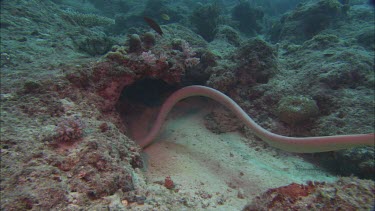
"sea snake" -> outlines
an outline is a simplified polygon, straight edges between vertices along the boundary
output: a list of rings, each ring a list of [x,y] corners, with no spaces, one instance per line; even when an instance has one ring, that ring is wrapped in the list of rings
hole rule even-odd
[[[362,146],[375,146],[374,133],[368,134],[337,135],[333,136],[307,137],[288,137],[272,133],[263,128],[259,125],[250,117],[246,113],[238,104],[226,95],[219,91],[205,86],[194,85],[192,86],[188,86],[178,90],[168,97],[162,106],[158,114],[156,121],[150,131],[145,138],[139,141],[138,143],[143,149],[150,145],[159,132],[168,114],[175,104],[181,100],[193,96],[204,96],[212,99],[222,104],[235,114],[243,123],[253,130],[255,134],[270,145],[285,151],[301,153],[310,153],[332,151]]]

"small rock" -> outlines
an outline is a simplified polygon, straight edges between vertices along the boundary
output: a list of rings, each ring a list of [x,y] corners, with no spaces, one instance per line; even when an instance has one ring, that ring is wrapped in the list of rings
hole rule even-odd
[[[239,187],[237,197],[241,199],[244,199],[245,197],[244,191],[241,187],[240,189]]]

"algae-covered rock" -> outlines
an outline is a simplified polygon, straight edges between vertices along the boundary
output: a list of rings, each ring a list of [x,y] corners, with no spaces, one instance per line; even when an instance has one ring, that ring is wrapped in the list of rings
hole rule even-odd
[[[368,203],[369,201],[373,201],[375,188],[374,190],[373,181],[367,180],[360,180],[354,177],[344,177],[333,183],[318,182],[312,181],[308,181],[307,184],[298,184],[294,183],[284,186],[270,189],[255,198],[252,203],[246,206],[242,211],[269,210],[335,210],[339,209],[346,210],[373,210],[373,203]],[[361,198],[357,197],[361,194]]]
[[[101,16],[94,14],[85,14],[73,11],[68,10],[63,13],[62,12],[62,17],[68,21],[69,21],[80,26],[88,27],[101,26],[107,26],[112,25],[116,22],[113,19],[102,16]]]
[[[329,34],[319,34],[315,36],[310,40],[306,41],[303,45],[305,47],[307,47],[311,49],[325,49],[329,47],[333,46],[338,43],[339,43],[340,39],[335,35]]]
[[[280,40],[287,40],[299,44],[306,40],[311,38],[330,26],[333,23],[342,15],[343,5],[336,0],[322,0],[318,2],[312,3],[300,4],[296,9],[291,12],[286,14],[281,18],[280,22],[274,24],[269,33],[271,40],[276,42]]]
[[[370,50],[375,50],[375,31],[374,27],[369,27],[365,29],[356,37],[358,43],[362,46]]]
[[[41,87],[42,87],[41,83],[36,81],[29,80],[25,82],[23,88],[25,93],[34,93],[40,91]]]
[[[210,41],[212,41],[216,33],[216,29],[219,23],[219,16],[221,12],[221,8],[216,4],[211,4],[206,6],[202,6],[193,11],[193,13],[191,17],[191,21],[194,26],[197,30],[197,33],[202,36],[205,40]]]
[[[143,35],[142,39],[145,48],[148,49],[155,45],[156,41],[156,38],[154,34],[155,33],[147,32]]]
[[[108,52],[111,48],[115,41],[109,37],[105,35],[98,34],[98,35],[89,36],[85,37],[82,37],[77,40],[76,39],[76,44],[80,50],[92,56],[103,55]]]
[[[233,19],[239,22],[239,30],[243,32],[248,34],[253,35],[260,32],[262,28],[262,27],[259,23],[263,20],[264,13],[261,9],[251,6],[250,2],[246,1],[239,1],[239,4],[238,4],[234,7],[232,11],[232,15]]]
[[[236,74],[239,81],[242,84],[250,85],[256,83],[267,83],[270,78],[277,72],[277,65],[276,58],[277,54],[273,48],[265,41],[259,38],[254,38],[246,42],[237,50],[233,56],[233,58],[236,62],[237,66]]]
[[[286,96],[288,97],[283,97],[280,101],[278,105],[277,112],[280,119],[282,121],[289,124],[294,125],[298,123],[300,123],[307,120],[312,117],[317,116],[315,115],[319,114],[319,109],[315,101],[307,97],[303,96]]]
[[[241,39],[238,32],[236,30],[229,26],[225,25],[222,25],[217,28],[217,32],[215,36],[215,40],[217,40],[217,39],[225,41],[230,44],[236,47],[239,47],[241,43]]]
[[[137,34],[134,34],[130,35],[128,40],[129,52],[136,52],[141,50],[142,46],[142,42],[140,36]]]

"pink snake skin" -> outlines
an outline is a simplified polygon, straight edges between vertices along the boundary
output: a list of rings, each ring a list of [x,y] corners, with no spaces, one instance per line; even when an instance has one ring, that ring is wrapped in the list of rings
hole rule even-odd
[[[253,130],[255,134],[270,145],[285,151],[300,153],[310,153],[332,151],[362,146],[374,146],[375,144],[374,133],[368,134],[335,135],[333,136],[307,137],[288,137],[272,133],[258,125],[252,118],[248,116],[244,110],[233,100],[221,92],[212,88],[202,86],[194,85],[192,86],[188,86],[176,91],[165,101],[160,110],[156,120],[152,128],[145,138],[136,142],[143,148],[145,148],[150,145],[158,134],[168,114],[177,102],[183,99],[194,96],[204,96],[212,99],[222,104],[235,114],[244,124]]]

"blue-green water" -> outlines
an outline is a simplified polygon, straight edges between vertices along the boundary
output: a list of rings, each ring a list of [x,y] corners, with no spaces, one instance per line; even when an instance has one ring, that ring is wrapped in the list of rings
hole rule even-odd
[[[137,142],[147,135],[162,104],[176,90],[191,85],[201,85],[213,88],[229,96],[256,122],[268,131],[285,136],[302,137],[362,134],[374,134],[374,68],[375,32],[374,2],[365,0],[211,0],[203,1],[183,0],[1,0],[0,4],[1,132],[1,173],[0,178],[1,210],[242,210],[247,205],[247,210],[312,210],[369,210],[373,207],[375,170],[374,160],[375,152],[373,142],[367,140],[366,145],[333,152],[297,154],[289,153],[270,146],[259,138],[230,112],[221,108],[217,102],[203,99],[187,100],[177,104],[150,148],[142,149]],[[279,199],[272,198],[272,189],[294,182],[299,184],[279,189]]]

